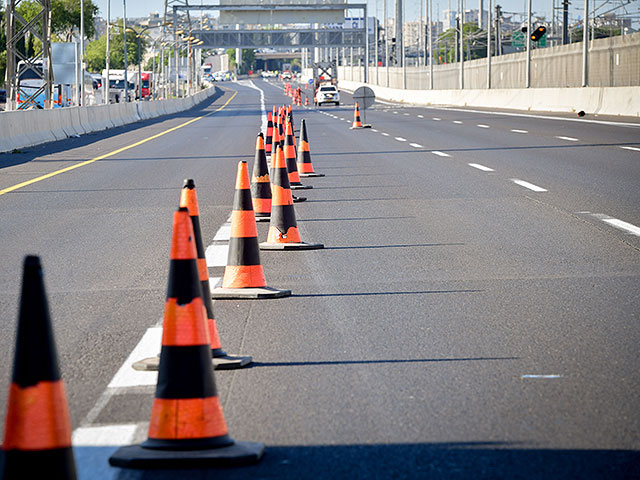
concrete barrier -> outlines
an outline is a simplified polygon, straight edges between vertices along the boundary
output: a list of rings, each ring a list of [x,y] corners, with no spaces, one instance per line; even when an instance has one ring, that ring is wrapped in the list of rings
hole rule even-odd
[[[94,105],[86,107],[77,107],[59,108],[48,110],[39,110],[0,112],[0,153],[92,132],[133,123],[143,119],[149,119],[186,110],[191,108],[214,95],[218,89],[213,87],[186,98],[104,105]]]
[[[456,90],[406,90],[383,87],[356,82],[340,80],[340,88],[351,92],[361,86],[367,85],[374,91],[378,99],[400,103],[435,106],[469,106],[473,107],[511,109],[544,112],[574,113],[582,111],[588,114],[612,115],[640,117],[640,87],[610,87],[560,88]]]

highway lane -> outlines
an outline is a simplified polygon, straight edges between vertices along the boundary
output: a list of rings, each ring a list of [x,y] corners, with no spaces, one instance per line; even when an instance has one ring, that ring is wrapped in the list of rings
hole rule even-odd
[[[316,188],[305,192],[310,201],[295,206],[304,240],[325,242],[326,250],[294,253],[264,252],[262,258],[270,285],[293,289],[294,297],[273,301],[216,301],[215,308],[226,350],[252,354],[257,364],[251,369],[216,375],[231,435],[239,439],[267,442],[267,455],[259,466],[220,472],[195,471],[192,478],[315,478],[319,477],[404,478],[625,478],[638,463],[638,278],[640,259],[632,237],[554,204],[547,199],[558,184],[527,176],[537,171],[519,156],[478,157],[495,144],[518,148],[524,135],[475,137],[458,133],[465,123],[425,129],[412,114],[374,113],[368,118],[378,131],[348,131],[351,109],[327,107],[320,110],[341,115],[336,119],[318,112],[296,110],[296,119],[307,117],[314,165],[328,177],[306,180]],[[239,93],[224,110],[145,145],[64,175],[1,197],[3,220],[3,258],[15,257],[13,269],[2,273],[2,316],[13,329],[20,255],[34,247],[46,252],[45,269],[76,429],[105,390],[107,383],[145,332],[160,319],[165,291],[169,224],[183,177],[196,177],[206,239],[211,239],[230,213],[236,161],[252,158],[255,132],[260,124],[259,92],[244,85],[229,85]],[[144,438],[153,388],[141,387],[108,397],[88,426],[135,425],[134,439]],[[105,468],[109,447],[80,448],[81,469],[113,478],[145,478],[150,475]],[[105,145],[147,137],[163,127],[153,122],[137,131],[104,136]],[[285,102],[280,89],[259,81],[268,106]],[[532,192],[509,181],[516,176],[552,187],[545,193]],[[61,149],[61,161],[94,156],[98,141],[85,153]],[[617,197],[634,199],[632,192],[613,192],[611,214],[626,213]],[[466,163],[488,164],[490,158],[499,159],[494,172],[482,172]],[[3,339],[3,356],[10,350],[10,339]],[[462,158],[456,147],[473,149]],[[178,472],[153,476],[176,478]],[[212,110],[230,97],[218,98]],[[267,225],[258,226],[263,239]],[[437,149],[451,157],[431,154]],[[212,266],[212,276],[223,270]]]

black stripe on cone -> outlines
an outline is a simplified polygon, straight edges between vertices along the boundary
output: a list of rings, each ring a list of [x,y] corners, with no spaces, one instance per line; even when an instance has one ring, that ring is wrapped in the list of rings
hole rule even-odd
[[[232,215],[228,257],[221,288],[215,288],[211,294],[212,298],[237,299],[247,298],[252,299],[277,298],[291,295],[291,290],[279,290],[267,286],[266,279],[260,260],[256,222],[253,210],[248,169],[246,161],[241,161],[238,165]]]
[[[65,391],[59,369],[40,259],[35,256],[26,256],[24,263],[22,290],[16,340],[12,381],[9,393],[0,475],[2,479],[54,478],[75,480],[76,472],[71,442],[71,427]]]
[[[257,222],[264,221],[269,221],[270,217],[271,203],[271,194],[269,170],[267,164],[265,146],[262,137],[262,133],[260,133],[256,141],[256,150],[251,180],[251,193],[255,217]]]
[[[286,165],[283,152],[277,149],[275,161],[272,165],[272,206],[270,226],[267,241],[260,244],[260,250],[286,250],[319,249],[324,248],[323,244],[302,242],[297,225]]]
[[[265,152],[270,154],[272,152],[273,132],[273,120],[271,112],[268,112],[268,118],[266,135],[265,146]]]
[[[181,288],[179,284],[198,285],[199,279],[196,255],[195,236],[187,208],[181,207],[174,215],[170,268],[170,280],[164,314],[162,345],[157,387],[150,421],[148,439],[143,444],[119,448],[109,459],[110,465],[126,468],[180,468],[200,466],[225,466],[255,463],[261,458],[265,445],[258,443],[236,442],[228,436],[228,431],[215,385],[205,313],[201,289]]]
[[[306,127],[306,122],[303,118],[301,122],[300,140],[298,148],[297,163],[299,175],[301,177],[322,177],[326,175],[315,172],[313,166],[311,159],[310,150]]]

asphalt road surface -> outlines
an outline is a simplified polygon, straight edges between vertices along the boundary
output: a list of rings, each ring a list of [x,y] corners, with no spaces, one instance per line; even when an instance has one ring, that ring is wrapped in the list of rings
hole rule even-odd
[[[265,442],[266,454],[257,466],[185,471],[135,471],[109,467],[106,460],[117,447],[146,439],[155,383],[155,374],[132,371],[131,361],[159,351],[158,335],[166,294],[172,219],[184,178],[195,178],[210,276],[221,277],[238,161],[253,163],[255,139],[264,122],[263,107],[288,103],[280,83],[259,80],[224,84],[212,101],[186,112],[0,156],[0,311],[1,405],[5,406],[10,376],[23,255],[41,255],[63,377],[67,387],[78,469],[82,479],[257,478],[640,479],[640,122],[628,120],[457,109],[420,108],[377,103],[365,113],[370,129],[350,130],[354,102],[341,91],[343,105],[294,109],[295,124],[306,118],[314,167],[326,177],[302,180],[314,187],[295,208],[303,241],[325,243],[324,250],[260,253],[269,286],[292,289],[292,297],[274,300],[216,300],[214,306],[224,350],[254,356],[252,368],[215,373],[229,432],[235,439]],[[257,225],[261,241],[265,239],[268,224]]]

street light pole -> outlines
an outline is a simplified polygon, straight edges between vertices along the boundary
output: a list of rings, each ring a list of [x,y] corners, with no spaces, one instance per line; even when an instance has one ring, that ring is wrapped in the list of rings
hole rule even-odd
[[[138,100],[141,101],[142,99],[142,86],[141,63],[141,33],[138,33],[137,36],[138,58]]]
[[[107,22],[106,29],[107,27],[106,38],[106,55],[105,62],[106,72],[106,76],[103,90],[105,95],[104,101],[105,105],[109,103],[110,89],[110,29],[110,0],[107,0]]]
[[[85,99],[84,76],[85,64],[84,41],[84,0],[80,0],[80,97],[81,105],[85,107]]]
[[[584,8],[583,31],[583,43],[582,66],[582,87],[586,87],[588,84],[588,39],[589,7],[589,0],[584,0]]]
[[[530,83],[531,77],[530,73],[531,59],[531,16],[532,0],[527,0],[527,29],[526,34],[527,38],[526,47],[526,66],[525,79],[526,83],[525,87],[530,89]]]
[[[128,102],[128,85],[127,70],[128,66],[127,61],[127,44],[126,21],[126,0],[123,0],[123,22],[124,44],[124,90],[125,102]]]

